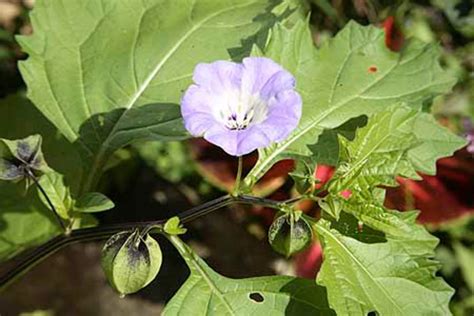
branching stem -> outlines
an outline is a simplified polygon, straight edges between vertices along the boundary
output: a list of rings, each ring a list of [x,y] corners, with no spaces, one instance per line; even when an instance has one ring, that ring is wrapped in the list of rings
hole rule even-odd
[[[28,252],[20,255],[11,269],[6,271],[0,278],[0,290],[4,289],[15,280],[37,264],[52,254],[69,245],[80,242],[106,239],[116,233],[126,230],[132,230],[137,228],[149,231],[164,224],[169,218],[159,220],[143,222],[133,222],[114,225],[102,226],[74,230],[68,235],[60,234],[47,242]],[[225,196],[215,199],[198,206],[189,209],[177,215],[183,223],[189,222],[195,219],[232,204],[241,204],[258,205],[278,209],[287,204],[291,204],[300,199],[293,199],[286,201],[276,201],[268,199],[244,195],[235,196],[225,195]],[[45,197],[50,203],[49,198]],[[51,207],[55,210],[51,203]]]

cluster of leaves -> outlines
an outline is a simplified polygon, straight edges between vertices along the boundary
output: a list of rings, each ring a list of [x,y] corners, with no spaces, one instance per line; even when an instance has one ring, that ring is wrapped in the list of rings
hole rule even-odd
[[[322,220],[304,219],[322,241],[325,261],[316,281],[281,276],[234,280],[221,276],[211,269],[174,235],[185,232],[174,219],[163,228],[190,268],[190,276],[166,307],[164,314],[236,314],[267,313],[362,315],[375,311],[381,315],[414,314],[446,315],[453,290],[435,274],[439,266],[433,258],[437,240],[415,222],[416,212],[401,213],[384,208],[384,187],[396,185],[395,176],[418,179],[417,171],[434,175],[436,159],[450,155],[466,142],[439,125],[425,110],[435,96],[449,92],[456,80],[439,66],[438,46],[411,39],[399,53],[386,48],[383,29],[350,22],[335,36],[318,49],[314,45],[305,12],[293,1],[286,1],[275,7],[268,0],[179,2],[152,0],[131,5],[127,0],[109,2],[88,0],[88,6],[63,0],[40,0],[32,13],[33,35],[17,38],[29,57],[19,65],[28,87],[28,97],[53,125],[48,132],[39,131],[52,148],[50,166],[57,171],[42,170],[36,162],[40,152],[26,158],[16,150],[23,141],[4,141],[7,147],[1,170],[4,179],[20,163],[46,173],[38,182],[52,200],[59,214],[71,228],[86,227],[92,220],[87,213],[109,209],[114,205],[95,189],[115,150],[134,142],[144,140],[181,140],[188,137],[182,125],[178,103],[181,91],[188,86],[195,63],[224,59],[237,59],[250,53],[272,58],[295,75],[303,103],[303,114],[299,126],[286,140],[259,151],[259,160],[243,182],[249,192],[277,161],[290,158],[298,161],[297,186],[311,197],[313,172],[318,163],[332,164],[337,171],[326,187],[328,193],[319,203],[324,211]],[[134,252],[136,237],[135,233],[121,236],[120,245],[112,241],[106,246],[105,267],[116,288],[141,288],[150,282],[162,263]],[[34,242],[33,237],[19,242],[10,234],[21,225],[27,230],[38,223],[2,217],[10,226],[0,241],[0,253],[5,257]],[[141,279],[137,284],[118,284],[117,274],[130,274],[129,265],[113,265],[116,258],[137,258]],[[294,223],[290,220],[290,243],[280,242],[281,253],[303,248],[292,242]],[[39,214],[37,196],[29,191],[32,197],[25,208],[28,214]],[[156,253],[159,246],[147,237],[141,241]],[[39,242],[58,231],[49,225]],[[0,205],[12,210],[14,196]],[[4,193],[12,184],[1,184],[0,193]],[[50,218],[42,215],[41,221],[50,223]],[[274,232],[272,241],[282,239]],[[359,222],[368,228],[358,230]]]

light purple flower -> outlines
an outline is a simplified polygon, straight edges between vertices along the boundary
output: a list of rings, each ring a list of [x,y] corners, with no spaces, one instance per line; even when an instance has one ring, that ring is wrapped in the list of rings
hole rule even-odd
[[[297,127],[301,114],[301,98],[295,90],[295,78],[287,71],[270,59],[259,57],[250,57],[244,59],[241,64],[227,61],[218,61],[208,64],[201,63],[196,66],[193,76],[194,84],[189,87],[182,98],[181,110],[186,129],[195,137],[203,137],[208,141],[220,147],[230,155],[239,156],[249,153],[258,148],[266,147],[272,143],[284,140]]]

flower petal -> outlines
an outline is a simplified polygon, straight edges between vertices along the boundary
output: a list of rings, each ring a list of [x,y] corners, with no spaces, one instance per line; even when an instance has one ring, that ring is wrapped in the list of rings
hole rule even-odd
[[[204,135],[204,138],[208,141],[222,148],[226,152],[231,155],[237,156],[238,131],[228,129],[223,126],[215,125],[210,128]]]
[[[291,74],[285,70],[282,70],[272,75],[261,89],[260,95],[263,99],[267,100],[273,96],[283,91],[289,90],[293,90],[295,87],[295,79],[292,74]]]
[[[257,149],[266,147],[272,143],[272,141],[262,129],[259,125],[255,125],[243,130],[239,131],[237,146],[236,151],[236,156],[239,156],[247,154]]]
[[[241,82],[242,91],[252,94],[258,94],[260,91],[272,76],[277,73],[284,70],[283,68],[272,60],[268,58],[262,57],[248,57],[243,59],[243,63],[242,84]]]
[[[302,101],[300,95],[296,92],[292,90],[288,90],[281,92],[275,97],[271,99],[270,109],[267,114],[267,118],[261,123],[256,126],[263,131],[272,142],[278,142],[283,140],[288,137],[291,132],[298,126],[302,111]]]
[[[217,61],[212,63],[201,63],[196,66],[193,75],[193,81],[198,85],[205,88],[214,93],[221,94],[226,92],[224,91],[235,90],[239,90],[240,88],[243,68],[241,64],[227,61]]]
[[[208,141],[222,148],[227,153],[234,156],[241,156],[250,153],[256,149],[268,146],[272,142],[261,129],[255,126],[249,128],[245,130],[230,130],[226,128],[222,128],[215,126],[205,133],[204,138]]]
[[[201,136],[214,124],[218,124],[215,119],[211,107],[214,97],[208,93],[205,89],[201,88],[196,85],[191,85],[186,91],[181,102],[181,111],[184,121],[186,129],[194,136]]]

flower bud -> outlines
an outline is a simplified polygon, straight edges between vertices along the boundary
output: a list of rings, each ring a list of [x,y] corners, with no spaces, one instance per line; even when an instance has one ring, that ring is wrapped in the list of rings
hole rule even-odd
[[[147,234],[145,238],[141,237],[139,231],[137,230],[133,232],[121,232],[111,237],[106,243],[103,248],[101,262],[106,275],[109,282],[113,288],[123,295],[133,293],[143,288],[151,282],[156,276],[160,269],[162,261],[162,253],[158,243]]]
[[[313,234],[311,226],[308,223],[303,217],[292,216],[291,214],[283,214],[285,215],[278,216],[272,224],[268,233],[268,239],[273,249],[277,252],[288,257],[308,247],[311,243],[313,238]]]

